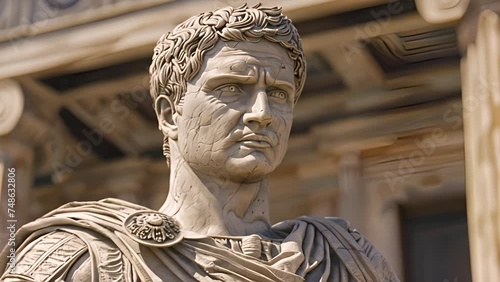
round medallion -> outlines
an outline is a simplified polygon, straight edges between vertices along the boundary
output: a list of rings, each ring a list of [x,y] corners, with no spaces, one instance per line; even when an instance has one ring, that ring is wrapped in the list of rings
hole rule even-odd
[[[128,216],[124,221],[123,226],[127,234],[138,243],[154,247],[166,247],[174,245],[182,240],[183,236],[181,230],[180,224],[173,218],[164,214],[154,211],[139,211]]]

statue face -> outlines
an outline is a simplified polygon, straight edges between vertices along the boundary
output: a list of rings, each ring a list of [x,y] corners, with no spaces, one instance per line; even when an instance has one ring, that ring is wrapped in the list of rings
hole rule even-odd
[[[181,156],[195,171],[206,174],[228,177],[233,181],[248,182],[258,181],[273,171],[281,162],[285,154],[292,122],[295,90],[294,73],[294,64],[283,47],[263,39],[259,43],[240,42],[220,42],[211,50],[205,54],[204,63],[198,75],[188,83],[186,95],[176,120],[178,127],[178,143]]]

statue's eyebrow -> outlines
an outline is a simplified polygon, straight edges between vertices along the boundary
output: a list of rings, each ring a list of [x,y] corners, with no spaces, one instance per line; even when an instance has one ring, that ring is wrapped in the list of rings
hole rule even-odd
[[[277,87],[290,92],[291,93],[295,92],[295,85],[287,81],[283,80],[276,79],[273,83],[268,86],[270,86]]]
[[[221,85],[231,83],[252,84],[257,82],[258,78],[257,76],[251,75],[240,75],[232,73],[221,73],[217,74],[213,74],[209,75],[204,79],[203,85],[207,85],[211,87],[215,87]]]
[[[287,91],[291,93],[296,91],[295,90],[295,85],[292,83],[286,80],[279,79],[280,74],[282,69],[279,69],[278,73],[273,76],[271,72],[266,72],[266,78],[265,76],[266,85],[269,87],[275,87],[280,88]]]
[[[203,83],[203,86],[207,86],[211,88],[217,87],[221,85],[233,83],[250,84],[257,83],[258,77],[254,75],[248,74],[250,75],[240,75],[232,73],[224,73],[212,74],[206,73],[208,74]],[[267,87],[276,87],[290,92],[290,93],[295,91],[295,85],[286,80],[282,80],[275,78],[270,84],[267,78]]]

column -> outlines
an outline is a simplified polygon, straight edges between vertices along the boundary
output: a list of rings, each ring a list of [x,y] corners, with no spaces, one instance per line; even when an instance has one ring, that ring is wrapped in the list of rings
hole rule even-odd
[[[471,1],[470,13],[461,24],[459,35],[464,44],[465,50],[461,65],[462,79],[462,97],[464,124],[464,132],[466,171],[466,191],[469,235],[473,281],[500,281],[500,18],[498,13],[500,6],[497,1]]]
[[[365,221],[365,217],[364,188],[361,179],[361,171],[360,173],[361,162],[359,154],[359,151],[350,151],[352,152],[347,152],[341,155],[339,161],[339,187],[341,192],[339,206],[339,215],[349,220],[353,227],[361,230],[366,226]]]

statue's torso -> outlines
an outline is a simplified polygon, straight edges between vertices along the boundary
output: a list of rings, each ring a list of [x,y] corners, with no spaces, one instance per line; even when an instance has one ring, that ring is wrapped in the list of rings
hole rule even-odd
[[[303,218],[282,223],[265,233],[238,237],[209,237],[189,235],[176,244],[168,247],[158,247],[142,244],[140,240],[133,240],[130,234],[125,233],[119,221],[132,212],[147,210],[142,207],[115,200],[65,206],[22,229],[20,236],[26,239],[29,234],[35,234],[18,249],[16,272],[4,275],[5,281],[24,281],[19,279],[31,277],[35,281],[304,281],[398,281],[386,262],[360,234],[348,228],[347,222],[339,219],[325,219]]]

